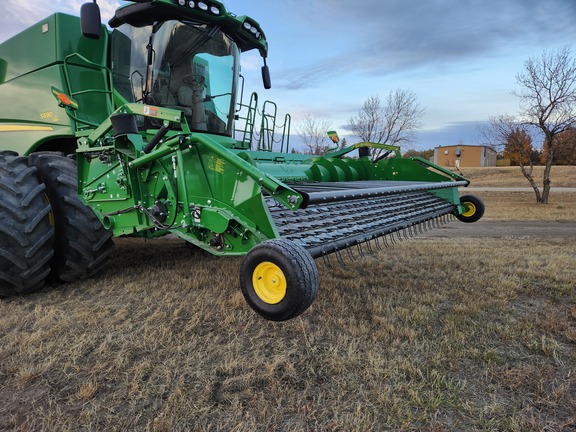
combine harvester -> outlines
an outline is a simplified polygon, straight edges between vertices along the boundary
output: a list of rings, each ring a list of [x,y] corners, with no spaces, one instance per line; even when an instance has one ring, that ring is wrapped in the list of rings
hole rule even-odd
[[[265,89],[271,86],[266,60],[268,45],[260,25],[249,17],[230,14],[220,2],[209,0],[137,0],[120,7],[109,22],[110,30],[101,24],[97,3],[83,4],[80,18],[57,13],[0,44],[0,94],[4,104],[0,126],[0,293],[3,297],[41,289],[45,281],[77,281],[96,274],[113,249],[112,236],[155,238],[171,233],[215,255],[245,255],[240,272],[240,285],[247,303],[265,319],[281,321],[300,315],[314,300],[318,286],[318,273],[314,258],[357,254],[389,241],[391,236],[409,236],[453,215],[464,222],[478,221],[484,210],[482,202],[474,196],[459,197],[458,188],[470,184],[465,178],[418,158],[402,158],[397,147],[363,142],[321,157],[251,149],[252,139],[235,140],[234,128],[242,85],[239,70],[241,52],[257,49],[263,58],[262,76]],[[390,157],[371,161],[370,148],[386,148]]]

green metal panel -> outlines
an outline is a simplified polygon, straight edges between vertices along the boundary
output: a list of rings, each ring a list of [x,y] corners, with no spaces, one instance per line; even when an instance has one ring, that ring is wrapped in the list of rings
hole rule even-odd
[[[107,33],[104,29],[99,40],[87,39],[80,34],[80,18],[58,13],[43,20],[6,41],[0,45],[0,63],[3,67],[3,72],[0,76],[0,97],[5,103],[0,121],[0,150],[9,149],[17,151],[22,154],[27,154],[33,151],[44,142],[58,138],[74,138],[76,127],[54,97],[50,88],[55,87],[67,93],[72,91],[66,84],[65,73],[63,64],[68,55],[79,54],[98,65],[105,65],[107,54]],[[100,70],[77,66],[73,60],[68,69],[70,80],[74,87],[81,89],[95,87],[102,88],[105,74]],[[106,109],[105,96],[93,93],[75,97],[80,103],[79,114],[98,122],[107,117],[109,113]]]
[[[0,99],[12,102],[4,104],[2,117],[0,121],[0,150],[9,149],[17,151],[22,154],[29,154],[36,146],[49,139],[57,137],[74,137],[74,128],[64,109],[59,106],[52,93],[50,83],[62,84],[63,78],[62,67],[56,64],[22,76],[0,85]]]

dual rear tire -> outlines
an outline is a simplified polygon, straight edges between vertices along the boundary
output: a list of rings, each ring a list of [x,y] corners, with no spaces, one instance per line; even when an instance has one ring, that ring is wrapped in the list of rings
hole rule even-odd
[[[0,226],[0,297],[31,292],[42,287],[46,280],[72,282],[84,279],[97,273],[113,250],[112,233],[104,228],[91,209],[84,205],[77,196],[77,175],[74,161],[58,154],[50,153],[33,154],[29,158],[21,157],[12,152],[1,152],[0,157],[0,218],[3,222]]]
[[[0,152],[0,296],[7,296],[31,292],[43,287],[45,278],[51,273],[50,263],[54,255],[52,244],[54,236],[53,216],[51,207],[46,196],[46,186],[38,181],[36,167],[28,165],[28,159],[13,152]]]

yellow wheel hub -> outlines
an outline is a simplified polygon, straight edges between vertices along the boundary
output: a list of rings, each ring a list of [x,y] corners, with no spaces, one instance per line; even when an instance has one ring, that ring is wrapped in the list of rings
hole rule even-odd
[[[49,224],[53,227],[55,227],[55,221],[54,214],[52,210],[50,210],[48,214],[49,218]],[[50,202],[46,194],[44,194],[43,198],[46,204],[50,204]]]
[[[468,209],[462,213],[462,216],[466,217],[470,217],[474,215],[476,212],[476,207],[473,203],[469,202],[466,202],[462,204]]]
[[[286,295],[287,287],[287,283],[286,278],[283,272],[276,264],[266,261],[259,264],[254,270],[252,277],[252,281],[255,292],[261,300],[268,304],[276,304],[282,301]]]

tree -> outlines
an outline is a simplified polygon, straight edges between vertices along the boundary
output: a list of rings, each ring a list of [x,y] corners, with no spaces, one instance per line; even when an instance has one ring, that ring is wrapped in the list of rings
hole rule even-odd
[[[576,60],[573,56],[568,46],[558,50],[546,51],[538,58],[529,58],[524,64],[524,70],[515,77],[521,88],[516,94],[521,99],[521,116],[525,118],[524,124],[535,126],[540,129],[544,135],[543,152],[545,156],[545,163],[542,194],[537,200],[541,204],[548,204],[551,184],[551,169],[558,143],[558,136],[567,130],[576,126]]]
[[[434,149],[431,149],[419,151],[417,150],[411,149],[404,152],[403,153],[403,157],[409,158],[410,157],[420,157],[429,160],[434,157]]]
[[[522,173],[529,182],[535,193],[537,202],[541,202],[541,193],[533,177],[533,172],[534,168],[532,156],[532,140],[528,132],[521,122],[510,116],[504,115],[490,119],[489,125],[481,131],[484,136],[490,145],[504,149],[504,155],[519,165]]]
[[[532,144],[532,139],[529,133],[524,129],[518,126],[515,127],[512,125],[506,137],[506,142],[504,146],[504,157],[509,159],[514,163],[521,165],[526,165],[530,163],[532,153],[533,149]]]
[[[327,133],[332,127],[330,122],[326,120],[322,121],[311,115],[307,114],[302,122],[296,128],[297,132],[304,142],[306,154],[319,155],[323,155],[332,146],[328,143],[332,142],[328,138]]]
[[[417,101],[417,96],[411,91],[398,89],[389,92],[383,107],[379,96],[371,96],[364,103],[357,116],[350,119],[350,128],[362,141],[395,145],[413,143],[415,132],[421,125],[421,120],[424,110]],[[373,149],[373,158],[378,158],[383,150],[379,149]]]
[[[558,165],[576,165],[576,128],[569,128],[556,136],[556,146],[554,153],[553,164]],[[546,159],[548,156],[546,151],[542,151],[541,158],[542,163],[545,163]]]

